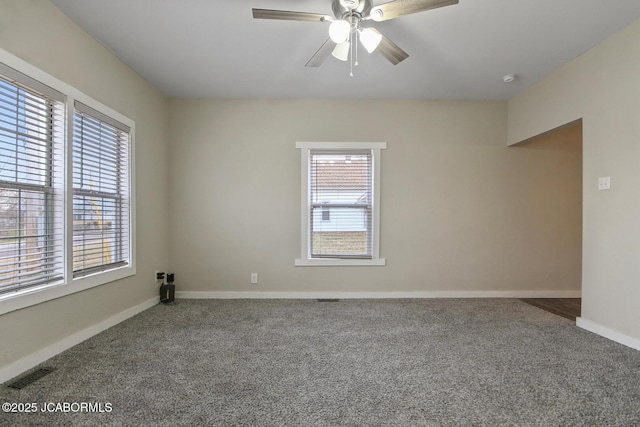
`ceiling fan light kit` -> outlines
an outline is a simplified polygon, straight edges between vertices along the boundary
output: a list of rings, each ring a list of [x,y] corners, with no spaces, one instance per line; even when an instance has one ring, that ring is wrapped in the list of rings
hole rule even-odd
[[[369,53],[373,53],[380,43],[382,39],[382,34],[375,31],[370,28],[359,29],[359,38],[362,44]]]
[[[331,22],[329,29],[329,38],[307,63],[305,67],[319,67],[330,54],[340,60],[345,62],[351,57],[351,77],[353,66],[358,66],[356,45],[358,37],[368,53],[377,51],[394,65],[406,59],[409,55],[394,43],[373,27],[361,27],[361,22],[371,20],[378,22],[389,20],[402,16],[451,5],[458,4],[458,0],[395,0],[373,7],[373,0],[332,0],[331,4],[334,18],[328,15],[314,13],[261,9],[253,9],[253,18],[260,19],[293,20],[315,22]]]
[[[351,25],[349,22],[342,20],[336,20],[331,23],[329,29],[329,35],[331,39],[334,43],[339,44],[344,42],[348,39],[351,29]]]
[[[350,42],[348,41],[344,41],[346,42],[338,43],[332,51],[332,55],[336,58],[342,61],[347,61],[349,57],[350,46]]]

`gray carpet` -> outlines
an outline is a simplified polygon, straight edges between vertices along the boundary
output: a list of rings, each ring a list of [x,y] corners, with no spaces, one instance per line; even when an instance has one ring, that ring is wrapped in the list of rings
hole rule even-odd
[[[112,405],[109,413],[62,413],[0,414],[0,425],[118,425],[375,426],[463,426],[467,425],[562,426],[640,426],[640,353],[575,327],[571,321],[512,299],[438,299],[430,300],[344,300],[337,302],[318,302],[314,300],[181,300],[174,306],[158,305],[47,361],[44,365],[58,370],[19,391],[0,386],[1,402],[91,402]]]

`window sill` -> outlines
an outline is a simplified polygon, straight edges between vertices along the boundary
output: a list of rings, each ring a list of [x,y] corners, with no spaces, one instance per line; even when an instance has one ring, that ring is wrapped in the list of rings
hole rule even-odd
[[[319,258],[315,259],[295,259],[294,265],[297,267],[326,266],[386,266],[386,259],[382,258],[374,259],[348,259],[326,258]]]
[[[6,293],[0,297],[0,315],[25,308],[89,289],[135,275],[136,271],[134,266],[127,266],[111,270],[72,280],[71,282],[47,285],[20,290],[12,293]]]

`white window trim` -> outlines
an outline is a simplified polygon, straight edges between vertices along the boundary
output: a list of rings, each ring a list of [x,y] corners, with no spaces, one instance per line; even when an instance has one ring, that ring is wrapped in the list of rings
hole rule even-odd
[[[386,266],[386,260],[379,257],[380,237],[380,151],[387,148],[386,142],[296,142],[296,148],[301,150],[301,257],[294,260],[295,267],[320,266]],[[373,226],[372,259],[321,258],[310,258],[309,237],[310,221],[308,213],[309,187],[309,157],[312,149],[342,149],[346,150],[351,149],[371,150],[373,159],[373,175],[374,179],[373,186]]]
[[[64,198],[65,210],[65,225],[64,230],[65,258],[64,279],[63,283],[40,286],[0,295],[0,315],[62,297],[131,276],[136,275],[136,251],[135,162],[135,122],[129,118],[97,101],[80,91],[6,51],[0,48],[0,62],[66,95],[66,133],[67,139],[65,143],[65,194]],[[129,265],[73,279],[73,196],[72,181],[73,177],[71,141],[72,140],[74,105],[75,99],[129,127],[131,140],[129,168],[130,220],[129,246],[130,250]]]

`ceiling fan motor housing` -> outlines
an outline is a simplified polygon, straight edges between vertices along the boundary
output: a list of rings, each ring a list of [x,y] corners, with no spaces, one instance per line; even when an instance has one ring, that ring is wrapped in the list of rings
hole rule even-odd
[[[332,8],[334,15],[338,19],[343,19],[348,16],[352,14],[356,15],[360,18],[365,17],[369,15],[372,7],[372,0],[333,0],[332,4]]]

